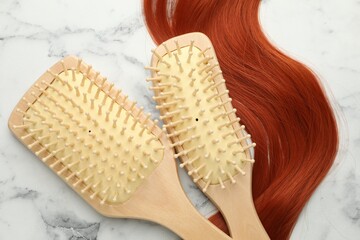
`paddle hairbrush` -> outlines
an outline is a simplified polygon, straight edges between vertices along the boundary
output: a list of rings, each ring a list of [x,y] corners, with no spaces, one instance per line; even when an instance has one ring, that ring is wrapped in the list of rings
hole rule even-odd
[[[213,226],[196,211],[184,194],[178,179],[172,148],[165,134],[146,114],[118,90],[90,66],[75,57],[68,57],[53,66],[30,88],[16,107],[9,120],[9,126],[15,136],[97,211],[105,216],[114,217],[143,219],[156,222],[167,227],[185,239],[228,239],[230,238]]]
[[[203,33],[191,33],[170,39],[159,46],[153,53],[153,57],[149,68],[152,72],[152,77],[147,80],[153,83],[152,89],[155,93],[154,99],[158,102],[157,108],[159,109],[166,128],[177,152],[174,156],[181,158],[181,167],[185,167],[194,181],[221,211],[228,225],[231,236],[235,239],[269,239],[256,213],[252,199],[251,182],[252,165],[254,161],[251,157],[250,150],[256,145],[250,141],[250,136],[244,130],[244,126],[240,125],[231,103],[213,47],[210,41]]]

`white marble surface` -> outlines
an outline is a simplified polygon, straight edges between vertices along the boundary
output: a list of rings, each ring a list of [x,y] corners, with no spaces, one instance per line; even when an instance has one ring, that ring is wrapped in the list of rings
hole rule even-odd
[[[10,113],[16,103],[33,82],[51,65],[65,55],[72,54],[80,56],[120,87],[149,111],[156,114],[154,106],[150,99],[151,94],[144,79],[147,74],[142,68],[150,61],[150,49],[154,46],[144,26],[141,15],[141,5],[139,0],[80,0],[76,1],[54,0],[47,1],[35,0],[0,0],[0,224],[0,239],[35,239],[39,240],[54,239],[179,239],[173,233],[155,224],[134,220],[112,219],[100,216],[11,135],[7,127],[7,121]],[[311,66],[319,75],[333,96],[333,103],[337,108],[341,124],[342,145],[336,164],[304,210],[295,228],[292,239],[309,240],[360,240],[360,168],[359,164],[360,146],[360,0],[339,1],[335,0],[302,1],[288,0],[265,0],[261,10],[261,17],[265,31],[274,42],[287,52]],[[209,214],[213,209],[199,191],[195,189],[186,176],[180,172],[186,191],[198,209],[204,214]]]

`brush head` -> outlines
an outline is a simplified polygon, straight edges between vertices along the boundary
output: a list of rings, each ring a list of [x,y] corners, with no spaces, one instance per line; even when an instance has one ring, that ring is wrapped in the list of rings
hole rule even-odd
[[[251,143],[250,136],[244,130],[244,126],[239,124],[240,119],[236,117],[235,111],[232,106],[216,56],[210,41],[204,34],[196,33],[181,36],[166,42],[153,51],[153,58],[151,67],[147,67],[152,71],[152,77],[147,80],[153,83],[152,89],[155,93],[154,99],[158,102],[157,108],[161,111],[161,118],[165,123],[164,127],[169,131],[168,136],[172,138],[173,142],[172,146],[176,148],[177,152],[174,156],[179,157],[182,162],[181,167],[185,167],[194,181],[200,184],[205,192],[210,185],[217,185],[224,189],[226,180],[235,183],[234,176],[239,174],[244,175],[254,161],[250,156],[250,148],[254,147],[256,143]]]
[[[98,205],[123,203],[131,197],[160,163],[164,155],[164,147],[159,138],[163,132],[150,119],[150,115],[143,114],[143,109],[136,106],[136,102],[132,102],[97,72],[93,70],[91,66],[74,57],[67,57],[47,71],[31,88],[25,95],[17,106],[9,120],[9,127],[19,139],[45,163],[80,194],[84,197],[95,201]]]

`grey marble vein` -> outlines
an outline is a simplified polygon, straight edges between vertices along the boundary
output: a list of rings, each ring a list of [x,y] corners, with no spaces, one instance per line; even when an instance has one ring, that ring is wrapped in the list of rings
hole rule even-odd
[[[78,219],[74,216],[67,214],[60,214],[47,216],[42,215],[41,217],[46,226],[46,230],[49,237],[51,239],[65,238],[71,240],[93,240],[97,239],[98,232],[100,227],[100,223],[89,223],[83,220]]]

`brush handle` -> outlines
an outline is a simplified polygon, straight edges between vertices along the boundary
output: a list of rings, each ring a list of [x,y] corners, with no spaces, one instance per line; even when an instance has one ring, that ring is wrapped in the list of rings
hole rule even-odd
[[[152,192],[150,187],[145,187],[139,190],[144,191],[143,196],[147,196],[146,202],[149,204],[145,208],[149,207],[153,210],[145,209],[141,212],[141,216],[158,223],[168,228],[185,240],[202,240],[206,239],[213,240],[231,240],[231,238],[215,226],[198,212],[189,200],[184,192],[179,180],[177,172],[175,161],[172,156],[172,151],[165,151],[166,156],[163,163],[157,168],[162,173],[150,175],[148,184],[157,185],[158,181],[162,183],[162,187],[158,191],[156,195]],[[166,168],[166,171],[161,170]]]
[[[268,240],[270,239],[265,230],[258,216],[253,202],[251,190],[251,184],[247,181],[251,181],[251,177],[236,176],[237,184],[228,184],[224,190],[223,188],[221,195],[217,189],[209,188],[207,193],[211,195],[212,199],[217,205],[223,216],[227,224],[230,235],[233,239],[242,240]],[[213,194],[210,191],[216,190]]]
[[[246,240],[250,239],[253,240],[268,240],[270,239],[260,221],[252,201],[248,201],[248,198],[244,198],[238,200],[233,206],[229,207],[222,207],[222,210],[226,216],[226,220],[229,229],[230,235],[233,239]]]
[[[200,214],[189,201],[184,194],[177,194],[176,198],[168,199],[168,204],[161,207],[161,213],[159,213],[159,217],[156,221],[165,226],[171,230],[184,239],[191,240],[195,240],[214,239],[218,240],[225,239],[232,239],[224,233],[215,226]]]

